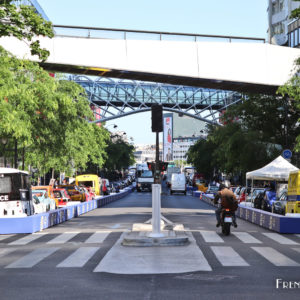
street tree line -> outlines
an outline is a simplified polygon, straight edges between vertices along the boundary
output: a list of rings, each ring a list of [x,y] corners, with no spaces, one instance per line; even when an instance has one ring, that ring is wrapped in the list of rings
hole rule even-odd
[[[283,86],[278,89],[277,94],[273,96],[263,95],[245,95],[243,101],[235,106],[230,106],[221,119],[223,126],[208,126],[208,135],[206,140],[199,140],[195,145],[191,147],[187,155],[188,162],[194,165],[198,171],[205,174],[207,178],[211,178],[216,174],[222,172],[232,177],[238,177],[244,181],[246,172],[262,167],[281,154],[283,149],[291,149],[293,152],[292,162],[299,167],[300,137],[299,117],[300,107],[300,81],[299,77],[300,65],[300,57],[295,62],[294,76]],[[300,19],[300,9],[296,9],[291,13],[291,18]]]
[[[219,173],[225,173],[232,177],[236,177],[245,178],[245,173],[261,167],[268,163],[281,154],[283,149],[289,149],[296,150],[299,145],[297,138],[300,134],[299,119],[299,104],[295,101],[280,95],[273,96],[261,95],[247,95],[244,100],[240,103],[227,109],[227,110],[221,118],[222,126],[208,125],[208,135],[206,140],[202,139],[190,148],[187,155],[189,163],[193,164],[200,173],[204,173],[208,179]],[[294,163],[297,163],[297,155],[293,155]]]
[[[94,116],[89,104],[85,90],[79,85],[66,79],[62,76],[52,77],[36,63],[26,60],[18,59],[0,46],[0,121],[1,154],[6,157],[9,163],[14,157],[14,163],[17,167],[18,157],[22,156],[26,169],[30,166],[42,175],[52,170],[65,172],[70,175],[74,170],[84,170],[92,166],[97,170],[106,167],[124,168],[133,162],[133,146],[123,141],[112,141],[110,134],[104,127],[88,122],[94,120]],[[34,41],[34,37],[39,35],[53,37],[52,23],[46,21],[29,6],[22,6],[18,8],[9,1],[0,1],[0,36],[14,36],[20,39],[27,39],[30,43],[32,55],[38,55],[41,60],[45,60],[49,54],[47,50],[40,47],[38,39]]]

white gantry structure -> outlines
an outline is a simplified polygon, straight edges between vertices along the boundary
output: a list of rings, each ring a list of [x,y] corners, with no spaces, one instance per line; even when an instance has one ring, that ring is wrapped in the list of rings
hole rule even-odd
[[[46,62],[41,63],[47,70],[114,78],[146,81],[170,84],[177,86],[189,86],[208,89],[233,91],[241,93],[255,93],[274,94],[279,86],[284,84],[293,74],[295,61],[300,55],[300,49],[278,46],[265,43],[263,39],[199,35],[175,33],[133,31],[129,30],[62,26],[54,26],[56,34],[53,39],[45,38],[40,38],[41,45],[49,50],[51,54]],[[37,57],[32,57],[27,43],[12,37],[2,37],[0,41],[0,45],[18,57],[37,61]],[[110,119],[115,117],[110,115]],[[126,107],[130,109],[130,105]]]

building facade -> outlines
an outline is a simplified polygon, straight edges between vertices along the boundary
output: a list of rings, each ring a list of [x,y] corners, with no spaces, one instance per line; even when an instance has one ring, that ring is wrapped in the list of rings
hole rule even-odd
[[[288,46],[292,46],[292,44],[289,40],[289,24],[293,21],[289,17],[292,11],[293,10],[300,7],[300,2],[291,0],[269,0],[268,11],[269,26],[268,33],[268,37],[269,43],[277,45]],[[298,42],[299,44],[299,39],[297,36]]]
[[[154,144],[139,144],[141,145],[136,145],[134,155],[136,162],[137,163],[141,164],[139,163],[151,162],[156,160],[156,145]],[[159,160],[162,160],[162,143],[160,143],[159,146]]]

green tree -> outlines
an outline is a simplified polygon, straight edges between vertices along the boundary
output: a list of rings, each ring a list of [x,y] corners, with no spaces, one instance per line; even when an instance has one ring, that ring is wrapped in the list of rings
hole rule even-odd
[[[107,151],[107,159],[103,167],[109,170],[121,170],[125,168],[127,168],[135,162],[134,155],[134,146],[126,142],[119,137],[115,138],[112,138],[108,144]]]
[[[297,125],[299,114],[299,110],[295,105],[294,101],[280,95],[275,96],[265,95],[246,95],[247,99],[237,105],[230,107],[227,111],[223,118],[224,123],[229,125],[233,121],[238,122],[244,130],[251,132],[255,132],[257,141],[270,144],[277,144],[284,148],[294,148],[296,138],[300,133],[299,128]]]
[[[25,39],[30,42],[31,54],[34,55],[38,55],[41,60],[46,60],[49,55],[49,51],[43,48],[41,48],[39,40],[36,38],[39,36],[50,37],[51,39],[54,35],[51,22],[44,20],[40,15],[36,13],[34,7],[25,5],[21,5],[17,7],[12,0],[2,0],[0,3],[0,37],[5,36],[13,36],[21,40]]]
[[[187,162],[195,167],[198,173],[202,173],[204,174],[206,178],[212,178],[214,171],[216,167],[213,160],[212,154],[215,148],[215,146],[213,142],[209,139],[205,140],[203,139],[199,139],[194,145],[190,147],[187,153]]]
[[[89,161],[98,164],[100,168],[104,162],[106,142],[108,135],[106,130],[88,122],[93,119],[93,114],[87,101],[84,89],[73,82],[53,78],[35,63],[23,60],[19,60],[7,53],[4,49],[0,47],[0,116],[1,120],[0,127],[0,137],[8,137],[10,141],[18,141],[19,147],[26,149],[26,162],[40,170],[42,174],[53,168],[58,171],[65,171],[75,168],[84,168]]]

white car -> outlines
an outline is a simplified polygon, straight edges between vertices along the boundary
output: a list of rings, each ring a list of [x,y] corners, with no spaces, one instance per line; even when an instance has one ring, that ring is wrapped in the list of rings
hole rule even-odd
[[[39,196],[33,195],[33,200],[32,198],[33,202],[34,212],[36,214],[42,213],[47,211],[47,209],[46,204],[40,201],[38,197]]]

